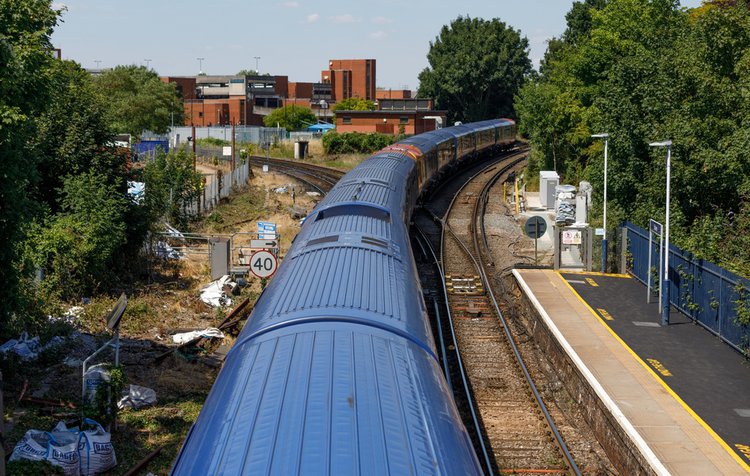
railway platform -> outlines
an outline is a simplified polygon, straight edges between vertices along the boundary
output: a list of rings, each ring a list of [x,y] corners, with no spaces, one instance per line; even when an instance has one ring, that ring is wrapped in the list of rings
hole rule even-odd
[[[530,303],[578,376],[583,380],[616,427],[623,444],[632,448],[632,452],[656,474],[695,475],[750,473],[750,363],[733,349],[674,309],[668,326],[661,326],[659,304],[646,304],[646,290],[640,283],[626,275],[611,275],[545,270],[515,270],[514,275]]]

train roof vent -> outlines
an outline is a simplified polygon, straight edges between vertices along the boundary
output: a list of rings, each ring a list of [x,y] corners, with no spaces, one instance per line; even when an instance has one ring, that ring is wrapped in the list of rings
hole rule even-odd
[[[354,203],[348,202],[326,208],[318,212],[315,220],[318,221],[335,216],[350,215],[362,216],[374,218],[390,223],[390,214],[386,209],[361,203],[362,202]]]
[[[327,236],[313,239],[308,241],[307,244],[309,246],[326,243],[331,243],[340,241],[339,240],[339,235],[329,235],[331,236]]]
[[[388,249],[388,242],[385,241],[374,237],[366,236],[362,236],[360,241],[364,244],[372,245],[380,247],[386,249]]]

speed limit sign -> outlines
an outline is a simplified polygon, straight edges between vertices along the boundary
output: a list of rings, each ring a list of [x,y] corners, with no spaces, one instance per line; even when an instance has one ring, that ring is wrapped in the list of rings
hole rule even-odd
[[[256,276],[260,278],[267,278],[273,275],[277,268],[277,259],[270,251],[261,250],[253,254],[250,261],[250,271]]]

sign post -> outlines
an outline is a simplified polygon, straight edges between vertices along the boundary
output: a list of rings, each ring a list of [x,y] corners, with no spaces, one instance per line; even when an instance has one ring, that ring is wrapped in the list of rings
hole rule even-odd
[[[537,253],[538,247],[537,242],[538,238],[544,235],[546,231],[547,227],[546,221],[541,217],[537,216],[533,216],[527,221],[525,225],[524,230],[527,236],[534,239],[535,249],[535,265],[538,265],[538,258]]]

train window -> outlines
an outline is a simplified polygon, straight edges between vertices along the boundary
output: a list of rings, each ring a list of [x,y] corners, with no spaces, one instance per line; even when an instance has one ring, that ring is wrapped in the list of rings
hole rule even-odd
[[[342,119],[342,123],[345,124],[351,124],[351,117],[347,116],[343,116]]]
[[[402,124],[408,124],[409,120],[409,118],[407,117],[400,117],[399,119],[399,123]]]
[[[315,222],[328,218],[339,216],[352,215],[369,217],[381,220],[390,223],[390,215],[388,211],[374,207],[365,205],[361,205],[341,204],[343,205],[333,206],[318,212]]]

